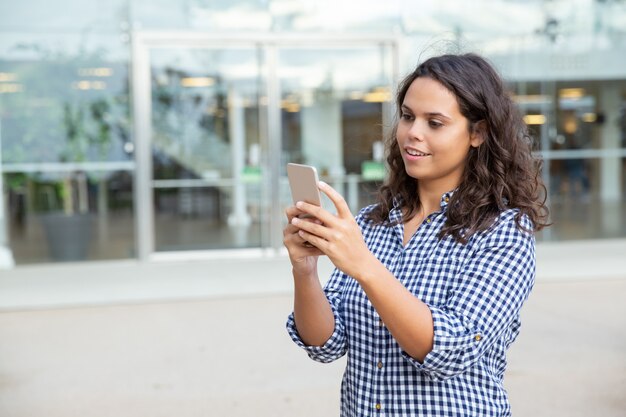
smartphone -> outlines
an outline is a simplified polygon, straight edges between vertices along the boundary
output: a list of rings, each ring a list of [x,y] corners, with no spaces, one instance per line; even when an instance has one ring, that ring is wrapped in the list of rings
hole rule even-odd
[[[303,201],[314,205],[321,206],[321,197],[318,186],[319,181],[316,168],[311,166],[291,163],[288,163],[287,167],[287,171],[292,197],[294,204],[299,201]]]

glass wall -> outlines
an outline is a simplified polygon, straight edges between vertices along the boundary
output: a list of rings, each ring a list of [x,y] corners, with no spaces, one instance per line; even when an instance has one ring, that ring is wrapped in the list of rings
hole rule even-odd
[[[372,192],[384,175],[381,141],[392,124],[393,82],[428,56],[449,51],[478,51],[492,60],[501,71],[535,135],[537,154],[542,156],[554,226],[539,235],[540,240],[626,238],[626,2],[614,0],[535,0],[525,1],[497,0],[424,2],[357,0],[333,1],[267,0],[116,0],[108,2],[28,0],[18,4],[0,4],[0,171],[2,175],[0,246],[9,249],[18,264],[84,260],[135,258],[140,255],[141,219],[150,218],[148,235],[152,252],[280,247],[278,231],[285,220],[281,212],[290,199],[285,173],[286,161],[316,164],[323,178],[342,191],[354,212],[372,201]],[[190,38],[211,35],[248,41],[247,46],[222,44],[148,48],[150,85],[140,98],[134,95],[131,69],[139,60],[132,47],[133,34],[150,32],[164,38],[182,33]],[[138,165],[137,137],[149,128],[149,164]],[[139,170],[146,170],[149,203],[142,206],[145,189],[136,187]],[[303,35],[326,39],[324,45],[298,44],[292,40]],[[394,37],[401,51],[396,61],[391,45],[375,39]],[[369,38],[370,43],[341,43],[349,36]],[[147,115],[149,127],[136,128],[134,121]]]
[[[261,226],[267,223],[266,197],[262,189],[261,155],[263,151],[260,135],[260,72],[259,51],[254,48],[220,49],[159,49],[151,49],[152,169],[154,196],[154,209],[155,251],[168,251],[262,247]]]
[[[322,178],[339,188],[357,211],[364,190],[384,177],[382,147],[383,125],[390,125],[388,103],[398,59],[393,40],[381,38],[339,37],[332,39],[309,35],[295,40],[272,36],[259,39],[233,39],[193,34],[145,34],[135,41],[135,54],[146,57],[134,63],[134,95],[139,155],[147,144],[151,176],[141,189],[150,191],[142,198],[154,201],[147,209],[149,231],[138,234],[141,257],[171,257],[172,252],[256,248],[278,248],[282,246],[281,228],[285,221],[284,210],[291,200],[284,168],[288,160],[317,166]],[[355,74],[353,64],[372,69]],[[151,81],[145,93],[140,85],[148,76]],[[146,114],[149,132],[140,129]],[[141,162],[137,167],[140,173],[145,168]]]
[[[535,148],[544,160],[544,180],[548,188],[553,226],[540,235],[540,239],[551,240],[617,238],[626,236],[626,174],[624,162],[626,157],[626,81],[602,80],[518,82],[511,86],[515,92],[515,97],[536,140]]]
[[[279,73],[281,96],[282,149],[280,168],[282,182],[281,205],[283,209],[292,202],[286,177],[286,163],[292,162],[316,166],[321,179],[334,186],[345,198],[352,210],[356,213],[362,206],[371,202],[371,195],[376,186],[384,177],[383,145],[382,140],[391,125],[390,109],[394,59],[391,46],[382,44],[369,47],[336,48],[330,49],[281,49],[279,55]],[[333,204],[323,196],[327,208],[334,210]],[[368,68],[368,71],[355,71],[355,68]]]
[[[2,4],[0,15],[0,134],[4,191],[2,201],[6,207],[2,230],[5,237],[17,264],[25,263],[129,258],[134,257],[133,208],[133,149],[130,116],[128,41],[120,29],[127,20],[125,3],[118,1],[103,4],[92,1],[72,3],[72,17],[61,8],[36,1],[21,5]]]

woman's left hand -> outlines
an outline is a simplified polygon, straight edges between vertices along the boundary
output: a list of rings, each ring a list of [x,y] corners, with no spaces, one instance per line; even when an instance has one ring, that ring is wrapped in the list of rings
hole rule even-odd
[[[292,218],[292,224],[300,229],[300,236],[328,256],[335,266],[346,274],[358,279],[363,268],[367,268],[367,261],[374,256],[366,246],[361,231],[352,214],[345,200],[339,193],[326,183],[320,181],[319,189],[330,198],[337,210],[337,215],[333,214],[322,208],[305,202],[297,202],[296,207],[302,211],[320,220],[322,224],[304,221],[296,217]]]

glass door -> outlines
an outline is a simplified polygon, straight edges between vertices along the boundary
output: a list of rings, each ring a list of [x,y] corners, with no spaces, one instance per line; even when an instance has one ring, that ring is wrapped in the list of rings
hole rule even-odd
[[[282,248],[282,229],[285,221],[284,208],[291,200],[285,173],[286,162],[306,163],[317,166],[323,179],[333,184],[345,196],[354,212],[372,200],[369,193],[384,176],[382,141],[391,125],[393,85],[397,82],[398,55],[396,40],[365,37],[338,39],[333,37],[260,35],[256,39],[242,38],[225,39],[191,33],[135,33],[133,41],[133,82],[137,172],[136,185],[138,253],[140,259],[222,256],[258,251],[276,252]]]
[[[259,122],[259,66],[259,54],[255,48],[217,49],[191,48],[154,48],[150,52],[151,90],[151,134],[154,252],[226,249],[257,248],[263,245],[262,226],[265,222],[262,186],[261,141]]]
[[[383,141],[391,127],[393,114],[394,54],[393,44],[380,42],[361,45],[336,46],[284,47],[279,49],[278,60],[278,72],[280,91],[282,143],[281,180],[282,188],[281,203],[283,207],[291,203],[286,172],[286,162],[292,162],[316,166],[322,180],[328,182],[344,196],[354,214],[363,206],[373,203],[373,192],[385,175]],[[329,200],[325,200],[328,209],[335,210]]]

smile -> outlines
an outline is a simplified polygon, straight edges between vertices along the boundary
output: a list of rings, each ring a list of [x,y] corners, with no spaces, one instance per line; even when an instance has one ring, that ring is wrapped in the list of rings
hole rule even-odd
[[[408,155],[413,156],[422,157],[429,156],[432,154],[425,153],[414,149],[406,148],[405,147],[405,151]]]

